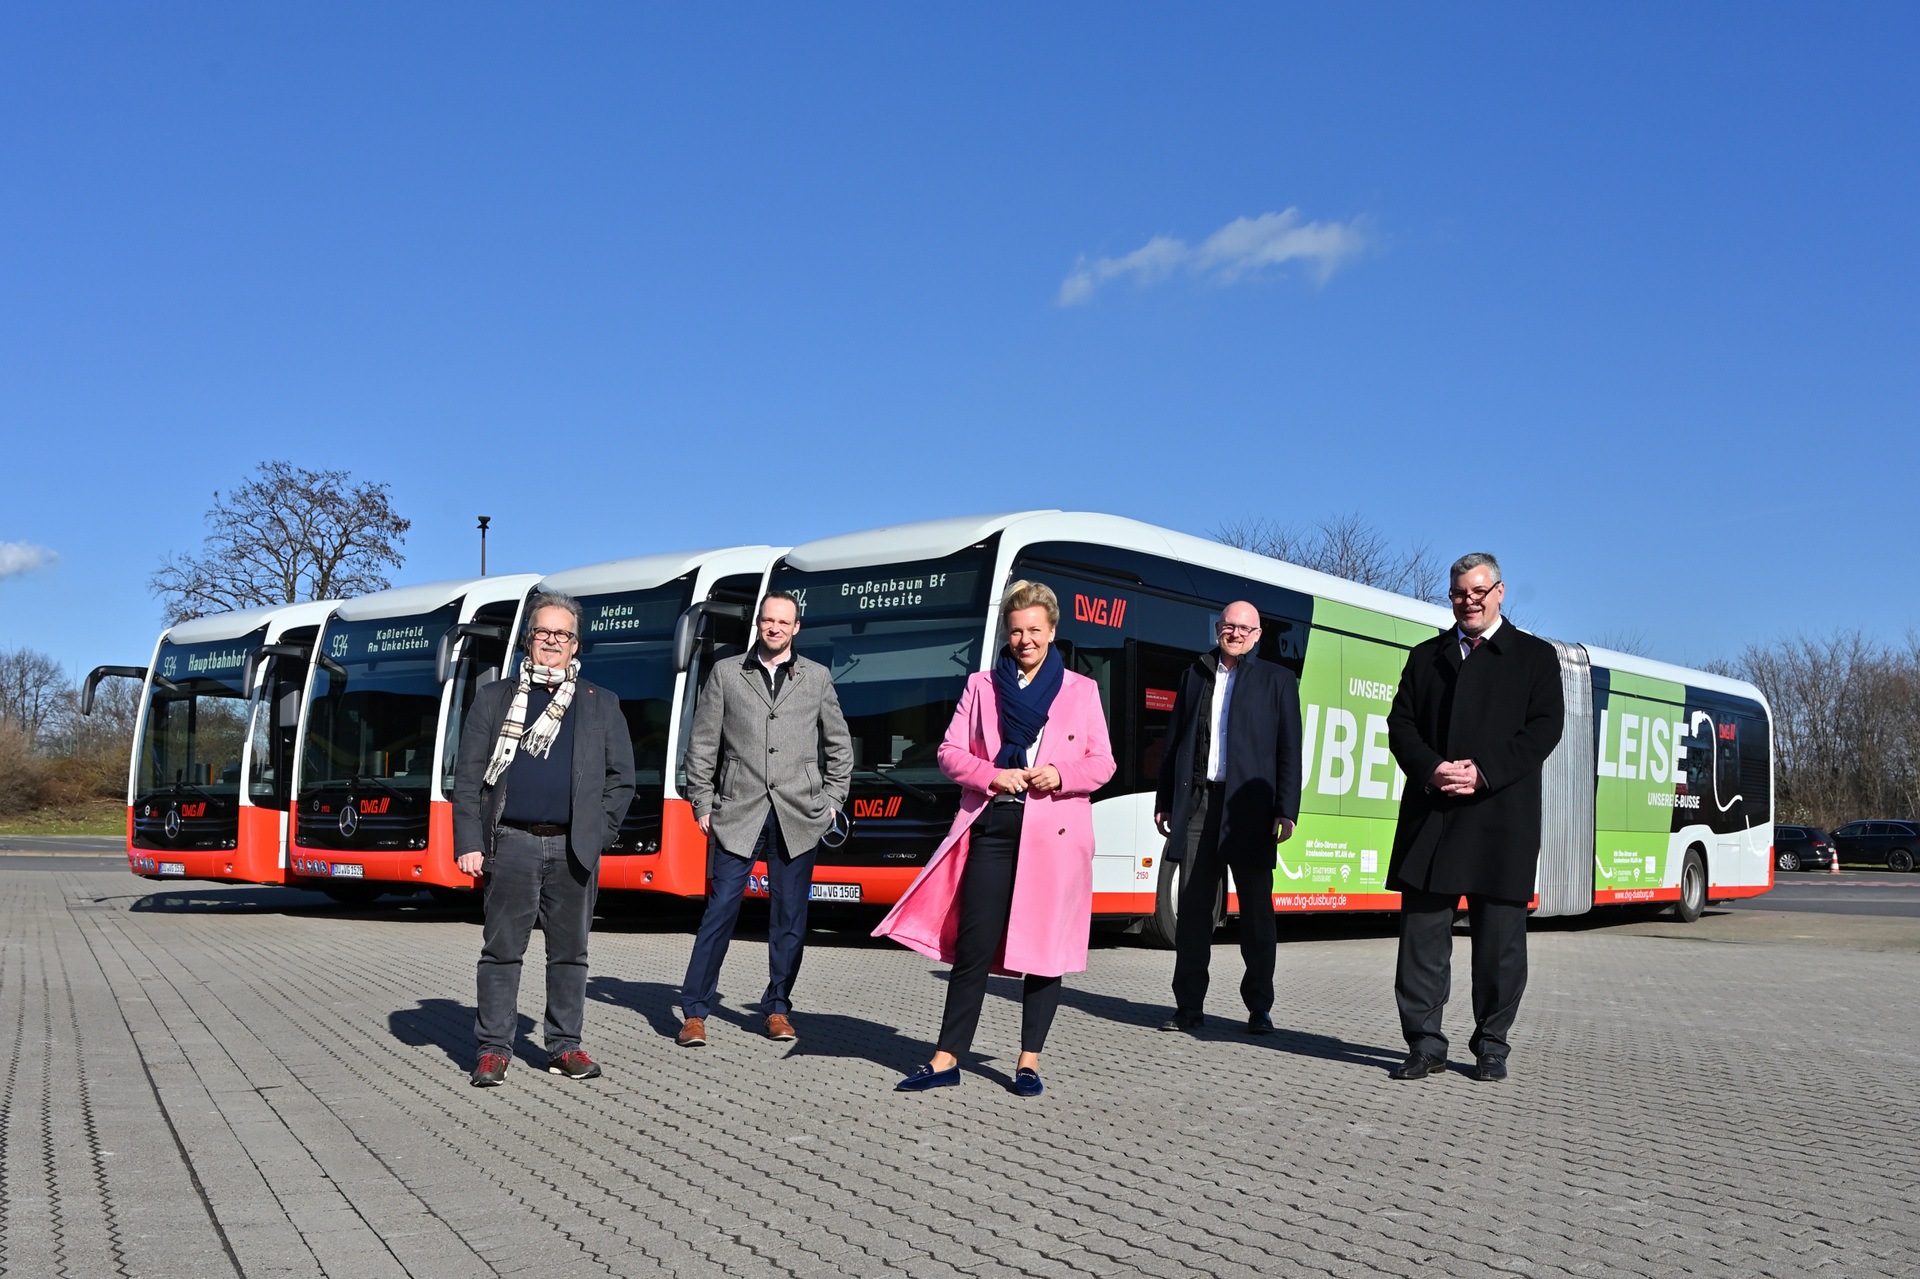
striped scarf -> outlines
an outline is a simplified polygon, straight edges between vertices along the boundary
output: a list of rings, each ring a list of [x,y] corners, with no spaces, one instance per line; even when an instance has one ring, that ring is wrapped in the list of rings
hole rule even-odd
[[[552,747],[575,690],[580,664],[577,657],[563,670],[536,664],[529,659],[522,663],[516,692],[508,711],[484,777],[485,784],[494,785],[504,776],[521,746],[536,758],[544,758]],[[536,684],[543,687],[558,686],[532,729],[524,728],[531,687]]]

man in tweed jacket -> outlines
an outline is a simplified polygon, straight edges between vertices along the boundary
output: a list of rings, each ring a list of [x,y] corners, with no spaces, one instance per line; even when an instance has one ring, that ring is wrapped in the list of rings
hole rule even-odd
[[[758,643],[744,658],[725,658],[710,673],[697,706],[687,756],[687,799],[719,855],[711,857],[711,888],[682,989],[683,1024],[677,1043],[690,1047],[705,1045],[705,1025],[753,862],[766,862],[770,904],[768,939],[770,982],[761,1000],[769,1038],[793,1041],[791,990],[802,958],[812,874],[818,842],[847,798],[853,762],[851,738],[828,669],[793,652],[792,642],[800,627],[796,600],[777,590],[763,599],[756,624]]]

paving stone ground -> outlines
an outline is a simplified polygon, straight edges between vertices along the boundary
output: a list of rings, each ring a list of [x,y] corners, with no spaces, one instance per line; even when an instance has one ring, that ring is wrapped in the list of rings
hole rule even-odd
[[[548,1076],[531,1041],[499,1090],[469,1087],[475,922],[429,906],[352,912],[282,890],[150,885],[118,873],[0,867],[0,1020],[13,1044],[0,1069],[0,1272],[20,1276],[881,1275],[945,1276],[1562,1275],[1910,1275],[1920,1272],[1919,946],[1888,944],[1884,919],[1859,947],[1803,912],[1781,928],[1571,925],[1537,930],[1510,1082],[1478,1085],[1459,1072],[1416,1085],[1386,1079],[1401,1051],[1391,1009],[1392,942],[1376,924],[1301,925],[1281,951],[1280,1035],[1254,1041],[1237,1030],[1237,948],[1216,948],[1215,1028],[1198,1036],[1160,1034],[1171,957],[1124,942],[1102,944],[1070,986],[1043,1065],[1048,1093],[1030,1102],[1006,1092],[1017,1028],[1017,985],[997,978],[964,1087],[917,1096],[889,1090],[929,1053],[944,988],[935,964],[880,942],[816,931],[799,985],[799,1043],[777,1046],[754,1034],[766,950],[756,937],[735,943],[707,1050],[675,1048],[675,991],[691,941],[684,917],[607,920],[594,938],[587,1045],[609,1072],[592,1084]],[[521,1002],[529,1036],[541,1012],[537,937]]]

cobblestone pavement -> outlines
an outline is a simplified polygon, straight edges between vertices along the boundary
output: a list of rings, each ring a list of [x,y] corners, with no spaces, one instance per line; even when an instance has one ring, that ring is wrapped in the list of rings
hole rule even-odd
[[[674,990],[689,948],[686,919],[610,920],[595,939],[587,1043],[609,1075],[586,1084],[547,1075],[530,1043],[499,1090],[469,1088],[475,923],[428,907],[349,912],[291,891],[143,884],[121,874],[0,868],[0,1015],[14,1046],[0,1073],[0,1269],[17,1276],[871,1275],[953,1276],[1260,1275],[1908,1275],[1920,1269],[1916,1081],[1920,954],[1565,924],[1537,931],[1510,1082],[1393,1084],[1392,943],[1377,924],[1306,924],[1281,950],[1280,1035],[1250,1040],[1232,1017],[1238,950],[1216,949],[1217,1025],[1199,1036],[1161,1034],[1170,957],[1124,943],[1100,946],[1068,992],[1045,1062],[1046,1096],[1026,1102],[1005,1091],[1018,1019],[1016,986],[997,979],[965,1086],[921,1096],[891,1093],[895,1078],[927,1057],[944,987],[930,962],[883,944],[816,931],[799,987],[798,1045],[766,1042],[747,1003],[764,982],[764,945],[736,943],[706,1050],[675,1048]],[[522,1004],[529,1034],[539,1014],[538,939]],[[1799,914],[1790,925],[1810,937],[1825,916]]]

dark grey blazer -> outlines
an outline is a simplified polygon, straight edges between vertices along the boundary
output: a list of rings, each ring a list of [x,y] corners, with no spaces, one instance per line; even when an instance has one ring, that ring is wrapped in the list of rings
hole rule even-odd
[[[595,869],[601,854],[617,835],[635,792],[631,738],[616,695],[581,678],[567,713],[575,718],[572,763],[570,849],[586,868]],[[497,824],[506,799],[505,777],[496,787],[482,785],[486,769],[518,683],[509,677],[480,688],[468,713],[458,749],[452,802],[456,856],[476,850],[491,856]]]
[[[770,807],[776,812],[790,855],[800,856],[815,847],[834,815],[846,802],[853,764],[852,740],[828,668],[796,654],[775,704],[751,648],[745,656],[724,658],[711,670],[696,707],[686,760],[686,794],[696,817],[710,817],[714,839],[723,852],[743,859],[751,856]]]

